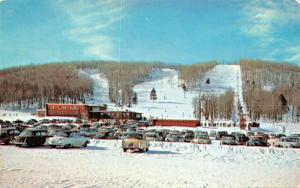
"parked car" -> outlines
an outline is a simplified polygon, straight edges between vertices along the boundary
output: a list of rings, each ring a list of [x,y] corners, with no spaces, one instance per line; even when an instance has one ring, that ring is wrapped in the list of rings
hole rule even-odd
[[[143,136],[135,132],[127,132],[127,133],[126,137],[122,140],[122,148],[125,153],[128,150],[138,150],[140,152],[148,151],[150,144],[148,143],[150,142],[145,139],[143,139]]]
[[[221,137],[221,141],[220,144],[223,145],[239,145],[239,142],[237,137],[233,135],[225,135]]]
[[[145,130],[141,128],[139,128],[135,131],[139,134],[144,135],[145,134]]]
[[[94,136],[93,138],[98,139],[112,139],[114,138],[114,134],[113,130],[112,130],[109,128],[99,128],[97,132]]]
[[[217,132],[215,130],[211,130],[209,134],[209,137],[213,139],[215,139],[217,135]]]
[[[113,134],[113,139],[121,139],[123,131],[123,130],[119,128],[120,129],[116,129]]]
[[[77,132],[59,132],[52,137],[47,139],[46,141],[46,145],[52,147],[50,148],[61,147],[65,148],[78,147],[86,147],[89,142],[89,138],[82,136]]]
[[[80,131],[80,135],[83,136],[87,137],[92,138],[97,134],[97,130],[93,128],[81,128]]]
[[[296,137],[300,138],[300,134],[291,134],[290,137]]]
[[[268,146],[268,144],[267,139],[263,136],[262,135],[258,136],[257,135],[255,136],[250,137],[250,138],[246,144],[248,146]]]
[[[166,136],[165,141],[170,142],[184,142],[184,138],[181,133],[177,132],[173,132],[169,131],[171,132]]]
[[[144,136],[146,140],[151,141],[163,141],[163,138],[161,136],[160,137],[158,133],[154,132],[146,132]]]
[[[283,134],[272,134],[268,137],[270,138],[267,140],[268,145],[274,146],[275,144],[275,142],[280,141],[278,140],[282,137],[287,137]]]
[[[184,139],[185,142],[190,142],[194,137],[195,136],[193,131],[189,130],[184,131],[182,132]]]
[[[196,134],[194,138],[193,138],[191,142],[193,143],[200,144],[210,144],[212,143],[208,135],[209,134]]]
[[[238,141],[240,145],[245,145],[249,139],[246,135],[241,132],[232,132],[231,135],[235,136]]]
[[[246,131],[246,136],[249,138],[256,135],[254,134],[256,133],[249,131],[247,133]]]
[[[163,141],[165,141],[166,136],[169,134],[170,130],[166,129],[161,129],[157,130],[158,134],[162,137]]]
[[[288,136],[290,137],[283,137],[281,138],[277,141],[276,141],[274,145],[277,147],[292,148],[300,148],[300,138],[298,137],[294,137]]]
[[[223,136],[227,136],[228,134],[228,132],[226,131],[218,131],[216,134],[216,138],[217,140],[221,140]]]
[[[0,131],[0,144],[3,143],[1,144],[7,145],[11,143],[13,140],[14,142],[15,137],[21,133],[14,127],[8,127],[6,128],[1,128]]]
[[[206,135],[210,137],[211,137],[208,133],[207,131],[195,131],[194,134],[197,135]],[[212,134],[216,133],[217,132],[213,131]],[[215,134],[214,137],[216,136]]]
[[[60,132],[64,132],[63,133],[67,131],[61,128],[52,128],[48,130],[48,137],[51,137]]]
[[[27,128],[18,136],[17,136],[15,140],[15,144],[18,146],[31,147],[40,146],[44,144],[48,136],[47,134],[47,130],[32,128]]]

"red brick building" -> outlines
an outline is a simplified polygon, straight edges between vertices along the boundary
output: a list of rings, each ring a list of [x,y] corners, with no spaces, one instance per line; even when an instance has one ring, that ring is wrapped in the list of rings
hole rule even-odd
[[[150,125],[151,124],[155,126],[168,126],[185,127],[196,127],[200,126],[200,121],[198,120],[187,120],[171,119],[154,119],[150,121]]]

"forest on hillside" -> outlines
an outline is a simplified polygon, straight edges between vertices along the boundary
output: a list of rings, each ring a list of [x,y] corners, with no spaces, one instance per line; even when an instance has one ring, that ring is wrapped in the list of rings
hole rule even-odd
[[[84,100],[84,94],[92,94],[92,81],[86,78],[79,76],[75,66],[70,64],[48,64],[50,65],[30,66],[0,70],[0,104],[11,104],[17,108],[23,108],[38,104],[39,107],[43,107],[45,103],[51,102],[62,103],[77,103]]]
[[[286,121],[299,121],[300,115],[300,67],[284,63],[272,62],[256,60],[241,60],[240,62],[242,71],[243,89],[243,93],[244,99],[249,109],[250,115],[253,120],[263,118],[279,121],[283,120]],[[291,115],[285,117],[291,119],[283,119],[286,113]]]
[[[150,79],[152,72],[157,70],[164,65],[157,63],[147,63],[137,62],[133,63],[125,62],[120,63],[111,61],[109,62],[88,62],[76,64],[78,69],[98,69],[100,73],[104,75],[108,81],[109,87],[109,95],[111,102],[115,103],[121,106],[125,105],[129,106],[131,105],[134,94],[133,90],[133,86],[149,79]]]
[[[198,83],[198,82],[205,74],[207,72],[214,68],[218,63],[215,61],[211,61],[209,62],[204,62],[196,64],[188,65],[183,65],[178,67],[178,70],[180,75],[180,79],[182,79],[183,80],[185,85],[188,89],[197,87]]]
[[[200,117],[210,118],[212,121],[216,119],[225,119],[230,120],[231,118],[234,106],[234,91],[232,90],[227,90],[224,94],[216,95],[206,95],[200,98],[196,96],[193,100],[194,113],[195,113],[197,119],[200,119]]]
[[[72,62],[31,66],[27,66],[0,70],[0,105],[6,104],[18,108],[36,107],[41,108],[47,103],[55,102],[56,103],[85,103],[85,96],[93,96],[93,81],[89,78],[79,74],[79,70],[90,69],[96,69],[107,78],[109,86],[109,96],[111,101],[121,106],[130,106],[135,95],[133,91],[133,86],[140,83],[151,79],[152,73],[162,68],[171,66],[161,63],[123,62],[121,63],[113,61],[78,61]],[[216,62],[208,62],[206,63],[182,66],[182,65],[171,67],[178,70],[181,78],[185,83],[187,87],[196,87],[196,83],[203,75],[217,64]]]

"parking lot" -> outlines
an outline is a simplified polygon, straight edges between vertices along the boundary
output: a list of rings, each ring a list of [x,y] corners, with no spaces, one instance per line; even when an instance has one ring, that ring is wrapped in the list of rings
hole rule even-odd
[[[254,187],[267,187],[270,185],[275,185],[279,187],[294,187],[299,185],[300,169],[300,151],[288,148],[234,146],[222,146],[215,142],[210,145],[204,145],[185,143],[151,142],[149,151],[144,153],[132,153],[128,152],[124,153],[121,148],[121,141],[117,140],[97,140],[93,139],[87,148],[61,149],[51,149],[46,147],[28,148],[22,148],[11,146],[0,146],[0,168],[1,172],[0,181],[0,187],[130,187],[134,186],[147,187],[240,187],[240,185]]]

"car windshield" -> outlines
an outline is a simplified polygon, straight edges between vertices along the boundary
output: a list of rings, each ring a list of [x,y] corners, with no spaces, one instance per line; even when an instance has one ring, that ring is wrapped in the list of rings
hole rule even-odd
[[[289,142],[299,142],[299,139],[297,138],[286,138],[286,141]]]
[[[79,138],[80,134],[78,132],[74,132],[70,134],[70,137],[77,137],[78,136]]]
[[[198,134],[197,136],[196,134],[196,138],[203,139],[207,139],[207,135],[202,134]]]
[[[56,135],[55,136],[63,137],[67,137],[67,134],[63,132],[58,132],[54,134]]]
[[[300,137],[300,134],[293,134],[290,136]]]
[[[32,136],[33,135],[31,131],[28,131],[27,130],[23,131],[20,135],[21,136]]]
[[[140,134],[134,133],[128,133],[127,136],[127,138],[131,138],[142,139],[142,136]]]
[[[157,134],[155,133],[146,133],[146,136],[149,137],[157,137]]]

